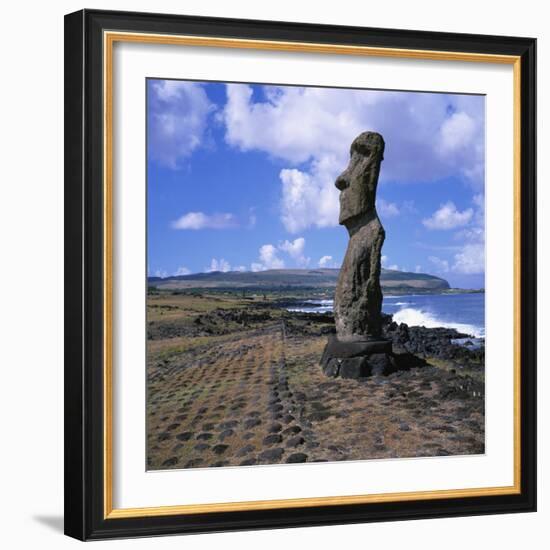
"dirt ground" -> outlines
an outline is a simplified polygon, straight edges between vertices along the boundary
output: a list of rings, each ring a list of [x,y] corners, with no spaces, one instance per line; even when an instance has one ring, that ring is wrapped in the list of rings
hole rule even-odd
[[[321,372],[318,362],[327,338],[313,321],[296,321],[264,301],[257,307],[238,296],[218,296],[154,295],[149,297],[148,384],[147,415],[148,469],[238,466],[269,464],[477,454],[484,453],[484,404],[482,375],[460,372],[456,365],[440,360],[428,360],[428,365],[382,377],[378,376],[362,380],[330,379]]]

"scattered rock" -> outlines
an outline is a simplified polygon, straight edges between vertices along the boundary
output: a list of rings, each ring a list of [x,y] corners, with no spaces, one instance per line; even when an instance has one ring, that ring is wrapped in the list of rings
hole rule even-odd
[[[250,418],[246,420],[245,419],[244,426],[246,429],[250,429],[257,426],[261,424],[261,420],[257,418]]]
[[[280,460],[284,453],[284,449],[280,448],[270,449],[266,450],[261,453],[258,458],[264,462],[274,462]]]
[[[228,420],[230,421],[225,421],[219,424],[219,427],[222,429],[228,429],[233,428],[237,426],[239,422],[238,420]]]
[[[243,447],[238,451],[237,450],[236,456],[240,457],[249,454],[255,450],[255,446],[250,444]]]
[[[222,444],[218,444],[213,447],[212,446],[212,451],[216,454],[220,455],[224,453],[229,447],[228,445]]]
[[[305,440],[302,436],[298,435],[287,440],[286,445],[288,447],[296,447],[303,444]]]
[[[266,445],[273,445],[281,442],[283,437],[279,434],[273,434],[266,436],[263,440],[263,444]]]
[[[181,441],[187,441],[191,439],[193,437],[194,433],[192,432],[184,432],[177,435],[176,434],[176,439],[180,440]]]
[[[303,463],[307,461],[308,457],[308,455],[304,453],[293,453],[287,458],[286,463]]]
[[[185,468],[189,468],[196,467],[204,463],[204,460],[201,458],[195,458],[190,460],[185,464]]]
[[[219,434],[218,438],[221,442],[222,441],[228,437],[231,437],[235,433],[233,429],[227,429],[225,430]]]
[[[302,428],[300,426],[294,425],[287,428],[286,428],[282,431],[283,435],[287,435],[300,433],[302,430]]]

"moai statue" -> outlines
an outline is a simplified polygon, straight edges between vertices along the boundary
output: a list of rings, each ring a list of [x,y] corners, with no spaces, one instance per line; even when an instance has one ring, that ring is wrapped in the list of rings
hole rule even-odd
[[[340,208],[339,223],[346,227],[350,238],[337,283],[334,301],[334,312],[337,337],[330,337],[321,361],[323,369],[327,375],[355,378],[389,372],[393,367],[391,342],[382,338],[382,292],[380,283],[381,265],[381,252],[385,237],[385,232],[377,213],[375,204],[378,180],[385,144],[381,135],[374,132],[363,132],[351,144],[349,165],[336,180],[335,185],[340,191]]]

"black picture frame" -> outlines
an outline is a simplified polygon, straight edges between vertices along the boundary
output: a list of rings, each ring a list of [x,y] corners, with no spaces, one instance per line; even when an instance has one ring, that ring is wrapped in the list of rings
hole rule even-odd
[[[274,528],[535,511],[536,507],[536,85],[536,39],[525,38],[260,21],[142,13],[84,10],[65,16],[65,534],[81,540]],[[104,477],[104,373],[103,369],[104,323],[104,262],[103,155],[104,137],[103,114],[103,34],[105,30],[146,33],[314,43],[430,51],[507,55],[518,56],[521,68],[520,186],[520,358],[521,490],[516,494],[303,507],[142,517],[105,518]]]

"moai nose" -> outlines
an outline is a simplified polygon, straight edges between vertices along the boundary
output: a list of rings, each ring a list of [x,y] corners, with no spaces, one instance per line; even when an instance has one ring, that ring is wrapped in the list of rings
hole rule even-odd
[[[346,172],[345,172],[336,178],[335,184],[336,188],[342,191],[348,187],[349,185],[349,181]]]

